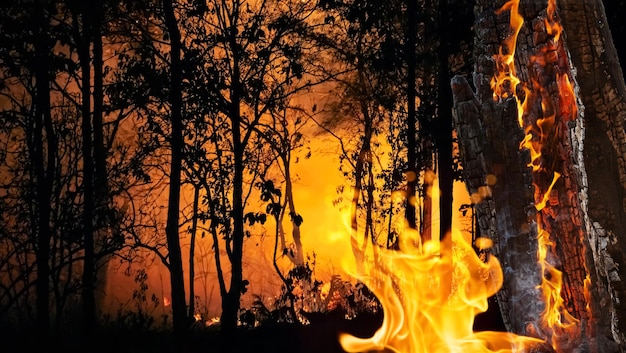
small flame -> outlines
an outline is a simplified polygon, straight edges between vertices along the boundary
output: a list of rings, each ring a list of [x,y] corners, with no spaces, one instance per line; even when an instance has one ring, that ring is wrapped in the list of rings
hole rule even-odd
[[[554,37],[554,42],[558,42],[562,31],[562,27],[556,19],[556,0],[549,0],[547,10],[547,17],[545,21],[544,21],[546,26],[546,30],[548,34]]]
[[[171,302],[169,298],[165,297],[163,299],[163,303],[164,307],[167,307],[171,305]]]
[[[510,25],[513,31],[511,35],[505,39],[502,47],[500,47],[499,53],[496,57],[497,73],[491,80],[491,85],[494,99],[502,99],[509,98],[516,95],[516,90],[520,81],[517,75],[514,61],[515,55],[517,38],[524,22],[523,18],[519,13],[519,0],[511,0],[503,5],[495,14],[499,14],[510,9]],[[504,54],[504,48],[508,51]]]
[[[454,231],[452,251],[426,244],[421,248],[404,238],[399,250],[381,250],[377,262],[368,264],[369,270],[361,279],[375,294],[383,306],[384,318],[381,328],[370,338],[359,338],[346,334],[340,335],[340,343],[346,352],[358,352],[388,349],[395,352],[517,352],[544,341],[535,338],[520,336],[505,332],[473,332],[474,319],[477,314],[487,310],[487,299],[500,289],[503,279],[500,264],[494,256],[490,256],[483,262],[459,232]]]
[[[209,320],[206,321],[205,324],[206,327],[210,327],[215,326],[220,324],[220,318],[218,317],[214,317]]]

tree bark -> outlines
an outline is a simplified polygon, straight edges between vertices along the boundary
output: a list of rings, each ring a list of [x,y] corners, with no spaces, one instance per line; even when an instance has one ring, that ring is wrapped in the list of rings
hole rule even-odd
[[[505,2],[478,1],[476,5],[474,94],[465,79],[456,76],[452,81],[455,101],[455,124],[458,132],[465,182],[474,202],[482,234],[494,240],[493,250],[503,265],[504,283],[498,297],[503,318],[508,330],[549,339],[561,351],[623,352],[624,288],[618,263],[624,259],[624,221],[626,168],[622,156],[626,150],[623,121],[626,114],[624,82],[606,24],[603,7],[599,0],[561,2],[558,14],[551,15],[546,1],[535,0],[520,4],[520,13],[525,19],[516,44],[515,67],[523,85],[529,88],[519,101],[524,101],[524,113],[518,123],[516,98],[501,98],[497,103],[489,83],[496,72],[495,56],[510,31],[508,11],[495,13]],[[551,326],[540,316],[548,301],[537,289],[542,282],[554,283],[562,275],[562,290],[558,293],[564,304],[559,311],[559,325]],[[542,155],[536,157],[520,145],[526,133]],[[540,240],[547,241],[547,260],[539,266],[537,252]],[[560,19],[565,27],[561,39],[547,27]],[[566,78],[573,83],[573,91],[566,91]]]

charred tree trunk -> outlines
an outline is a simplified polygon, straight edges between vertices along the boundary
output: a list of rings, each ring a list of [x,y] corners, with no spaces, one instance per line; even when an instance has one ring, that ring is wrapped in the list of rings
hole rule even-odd
[[[455,103],[455,124],[458,132],[464,175],[467,187],[475,203],[481,233],[494,241],[493,251],[503,264],[504,283],[498,297],[504,322],[510,331],[548,339],[560,351],[616,352],[625,350],[623,331],[625,290],[618,265],[626,254],[623,240],[625,215],[626,164],[621,156],[626,150],[624,127],[626,91],[601,2],[597,0],[561,2],[557,13],[547,1],[535,0],[522,3],[518,11],[524,19],[514,50],[509,42],[499,54],[515,54],[515,76],[521,80],[521,86],[509,85],[507,94],[499,94],[491,88],[492,78],[503,68],[497,58],[501,44],[511,33],[509,10],[498,12],[504,1],[477,1],[474,54],[476,65],[473,78],[476,94],[462,77],[452,79]],[[562,275],[562,289],[550,298],[545,293],[546,286],[557,286]],[[555,322],[550,322],[543,313],[553,306],[556,314]],[[564,26],[563,33],[555,26],[561,19]]]
[[[626,284],[623,280],[626,270],[618,266],[626,261],[626,155],[626,89],[622,71],[601,0],[561,0],[559,10],[565,30],[565,39],[571,58],[572,65],[576,68],[576,77],[579,87],[578,96],[584,109],[583,119],[584,131],[581,143],[582,160],[586,179],[583,185],[586,203],[584,225],[589,247],[587,253],[591,271],[591,309],[597,335],[602,335],[618,343],[622,352],[626,351]]]

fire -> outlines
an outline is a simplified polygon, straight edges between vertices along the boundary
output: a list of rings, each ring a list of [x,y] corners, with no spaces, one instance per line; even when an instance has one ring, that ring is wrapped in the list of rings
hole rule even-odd
[[[402,237],[399,251],[380,250],[374,262],[366,264],[367,270],[358,277],[374,292],[381,302],[385,315],[381,328],[370,338],[358,338],[344,333],[339,337],[342,345],[347,352],[357,352],[387,349],[396,352],[507,352],[528,351],[530,346],[541,344],[544,340],[501,332],[473,332],[473,323],[476,315],[487,310],[487,299],[499,290],[503,282],[503,274],[498,260],[493,256],[479,257],[458,231],[453,233],[451,251],[428,242],[420,246]],[[544,225],[546,215],[560,202],[554,188],[563,175],[563,170],[546,156],[553,146],[562,122],[572,121],[577,115],[575,94],[567,71],[560,68],[557,50],[562,31],[556,12],[556,0],[549,0],[544,23],[549,42],[529,59],[529,83],[522,82],[516,72],[515,60],[516,42],[525,20],[519,13],[519,0],[509,0],[497,13],[509,11],[512,33],[494,57],[497,71],[491,82],[494,100],[499,101],[515,98],[518,109],[518,120],[526,135],[519,147],[530,152],[529,167],[533,174],[538,246],[537,256],[542,272],[542,280],[539,288],[545,307],[539,320],[542,336],[549,340],[553,348],[558,351],[559,335],[579,329],[579,321],[569,313],[562,295],[562,272],[550,263],[556,243]],[[491,246],[490,240],[480,240],[477,244],[481,249]],[[591,283],[588,275],[584,283],[586,297]],[[558,89],[557,96],[548,88]]]
[[[473,332],[474,319],[477,314],[487,310],[487,299],[499,290],[503,280],[501,266],[493,255],[482,261],[458,230],[452,237],[452,252],[425,244],[422,248],[404,238],[399,251],[381,250],[377,262],[368,264],[369,271],[362,279],[380,300],[385,315],[381,328],[370,338],[364,339],[345,334],[340,335],[340,342],[346,352],[358,352],[388,349],[395,352],[513,352],[524,351],[532,345],[544,342],[539,339],[515,335],[507,332]],[[490,241],[483,241],[484,246]]]
[[[541,323],[551,339],[552,347],[558,351],[558,337],[561,333],[575,329],[579,321],[568,312],[561,294],[562,282],[562,272],[553,266],[548,260],[556,244],[547,230],[543,227],[543,212],[548,212],[552,202],[558,204],[558,197],[553,196],[553,188],[562,174],[553,163],[547,161],[542,155],[553,144],[561,120],[570,121],[575,119],[577,109],[573,87],[570,82],[568,74],[559,72],[557,48],[562,31],[556,12],[556,0],[549,0],[546,12],[545,29],[550,39],[546,45],[541,47],[536,55],[531,56],[529,67],[532,90],[523,85],[523,90],[518,90],[517,85],[521,84],[521,80],[515,76],[515,44],[523,22],[518,11],[519,0],[510,0],[498,12],[510,10],[512,33],[503,44],[509,51],[504,55],[502,49],[494,58],[497,64],[497,72],[491,83],[495,100],[502,100],[515,96],[518,108],[518,120],[526,135],[520,145],[520,149],[527,149],[530,153],[530,162],[528,166],[532,168],[535,191],[535,207],[537,211],[538,259],[543,276],[539,288],[546,307],[541,315]],[[554,99],[545,84],[552,79],[558,87],[558,100]],[[552,181],[547,187],[536,181],[552,174]],[[586,278],[585,287],[589,285],[589,277]],[[540,106],[540,111],[532,108]]]

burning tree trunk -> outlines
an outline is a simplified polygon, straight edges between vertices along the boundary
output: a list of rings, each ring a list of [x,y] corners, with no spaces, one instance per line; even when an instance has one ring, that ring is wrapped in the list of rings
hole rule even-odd
[[[626,90],[600,0],[563,0],[557,12],[555,1],[508,1],[478,0],[476,8],[474,93],[462,77],[452,79],[455,102],[455,117],[466,183],[476,207],[481,233],[494,241],[493,251],[503,263],[504,285],[498,296],[501,312],[508,331],[549,339],[556,351],[569,351],[614,352],[626,350],[624,338],[626,287],[621,282],[622,272],[618,265],[626,255],[626,239],[621,239],[626,229],[626,164],[623,157],[626,141],[623,123],[626,100]]]

